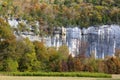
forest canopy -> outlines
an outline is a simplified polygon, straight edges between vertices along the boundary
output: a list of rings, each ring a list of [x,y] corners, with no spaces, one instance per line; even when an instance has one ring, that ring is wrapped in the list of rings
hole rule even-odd
[[[111,24],[119,24],[120,20],[120,1],[118,0],[0,0],[0,14],[5,17],[12,16],[12,17],[25,19],[30,21],[35,20],[39,21],[42,26],[45,27],[45,26],[50,27],[55,27],[62,26],[66,27],[69,26],[73,26],[88,27],[94,25]]]

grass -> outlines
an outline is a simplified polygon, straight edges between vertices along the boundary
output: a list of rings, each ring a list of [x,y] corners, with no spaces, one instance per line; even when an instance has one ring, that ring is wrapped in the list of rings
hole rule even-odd
[[[61,77],[89,77],[102,78],[109,78],[113,77],[109,74],[101,73],[97,73],[83,72],[1,72],[0,74],[4,75],[15,76],[48,76]]]

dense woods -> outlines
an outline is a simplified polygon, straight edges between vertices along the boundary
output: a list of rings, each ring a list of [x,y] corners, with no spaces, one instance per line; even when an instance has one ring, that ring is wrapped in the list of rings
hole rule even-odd
[[[22,19],[27,20],[30,22],[35,21],[35,20],[39,21],[40,27],[40,28],[44,28],[49,27],[51,30],[53,26],[54,27],[65,26],[65,27],[70,26],[75,26],[86,27],[94,25],[111,24],[119,24],[120,20],[120,1],[118,0],[0,0],[0,15],[6,19],[6,23],[1,17],[0,20],[0,71],[8,71],[12,72],[17,71],[25,72],[27,71],[32,72],[36,71],[40,71],[67,72],[72,72],[76,71],[77,72],[82,71],[95,72],[112,73],[116,74],[120,73],[120,57],[118,56],[120,53],[119,49],[116,53],[117,56],[113,57],[105,57],[107,58],[103,60],[101,59],[96,59],[92,56],[89,58],[85,57],[84,55],[80,55],[73,57],[69,55],[69,51],[66,45],[61,46],[57,51],[55,47],[46,47],[43,42],[34,41],[34,42],[29,41],[29,39],[16,40],[14,34],[13,36],[12,30],[7,22],[8,17],[13,17],[17,19]]]
[[[31,21],[36,20],[40,22],[41,27],[48,27],[53,28],[51,27],[65,26],[63,27],[71,26],[75,26],[86,27],[95,25],[110,24],[119,24],[120,20],[120,1],[118,0],[1,0],[0,9],[0,14],[7,18],[7,17],[11,16],[17,18],[21,19],[19,18],[25,19]]]

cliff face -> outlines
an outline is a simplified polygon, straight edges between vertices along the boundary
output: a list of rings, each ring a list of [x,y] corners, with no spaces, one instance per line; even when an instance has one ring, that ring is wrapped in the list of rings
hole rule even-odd
[[[88,42],[87,40],[89,46],[88,47],[88,53],[90,56],[90,53],[94,53],[97,59],[98,58],[103,58],[103,59],[107,56],[114,56],[115,50],[119,48],[118,46],[120,46],[119,44],[120,42],[119,43],[120,35],[119,37],[120,31],[119,33],[120,27],[117,25],[105,25],[101,26],[99,28],[95,29],[94,28],[89,31],[88,40]]]
[[[107,56],[114,56],[115,54],[116,49],[120,49],[120,26],[118,25],[104,25],[96,27],[92,26],[92,27],[80,29],[79,27],[73,27],[75,28],[70,27],[64,28],[65,27],[59,28],[61,27],[55,28],[54,28],[52,36],[45,35],[48,37],[42,36],[44,37],[40,37],[39,33],[40,33],[39,27],[39,23],[37,22],[33,23],[36,25],[36,28],[32,27],[29,23],[29,25],[26,23],[27,21],[22,20],[18,22],[19,21],[13,20],[8,20],[8,21],[11,26],[15,26],[12,28],[20,28],[18,27],[19,23],[21,23],[25,25],[23,29],[21,29],[21,31],[18,29],[20,31],[15,31],[15,36],[16,34],[17,38],[21,37],[25,38],[27,37],[32,41],[36,41],[34,40],[40,41],[44,40],[44,42],[47,47],[51,47],[53,46],[58,48],[59,47],[62,45],[67,45],[69,49],[71,55],[76,56],[80,54],[83,54],[89,57],[94,54],[95,58],[103,58],[103,59]]]
[[[74,28],[68,28],[66,34],[67,32],[67,39],[66,39],[68,44],[69,50],[70,48],[71,53],[73,53],[73,55],[77,55],[85,53],[84,54],[89,57],[90,56],[94,54],[95,58],[103,58],[103,59],[107,56],[114,56],[115,54],[115,50],[120,48],[120,40],[119,42],[120,36],[119,37],[120,33],[120,27],[117,25],[102,25],[104,26],[93,27],[95,26],[84,29]]]

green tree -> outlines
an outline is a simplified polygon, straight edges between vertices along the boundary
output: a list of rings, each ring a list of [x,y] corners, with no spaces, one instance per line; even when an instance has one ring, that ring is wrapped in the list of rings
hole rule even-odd
[[[34,47],[33,43],[29,41],[28,37],[27,39],[24,40],[25,46],[24,54],[22,56],[19,61],[19,70],[22,71],[36,71],[40,70],[40,63],[37,59]]]
[[[48,57],[47,48],[45,47],[43,42],[34,41],[36,42],[33,43],[35,47],[35,52],[38,60],[43,62],[47,60],[48,62]]]
[[[17,61],[16,56],[17,56],[15,51],[16,47],[16,43],[15,36],[13,34],[11,29],[10,28],[9,24],[2,19],[0,17],[0,50],[1,54],[0,55],[0,61],[1,59],[0,63],[1,61],[3,68],[2,70],[7,71],[17,71],[17,66],[18,68]]]
[[[60,53],[59,55],[58,52],[56,49],[57,48],[51,47],[48,49],[49,54],[49,58],[48,69],[51,71],[57,72],[60,71],[60,66],[59,63],[60,65],[61,59]],[[56,65],[57,63],[58,65]]]
[[[69,55],[69,50],[67,46],[65,45],[61,45],[63,46],[60,46],[58,50],[58,54],[62,55],[61,56],[61,60],[62,59],[68,60],[67,59]]]
[[[33,42],[33,43],[35,47],[35,50],[36,56],[39,62],[40,60],[41,64],[41,69],[44,71],[46,71],[47,66],[49,62],[48,63],[49,59],[49,55],[47,54],[50,52],[47,52],[47,49],[43,42],[40,42],[37,41]]]
[[[3,61],[2,65],[3,67],[2,71],[12,72],[19,71],[17,70],[18,68],[18,62],[17,61],[12,59],[13,58],[8,58],[4,60]]]

